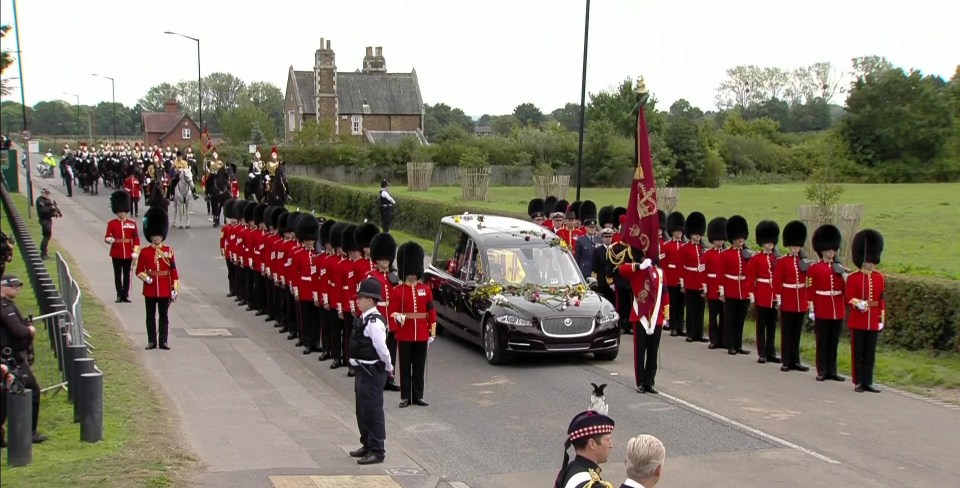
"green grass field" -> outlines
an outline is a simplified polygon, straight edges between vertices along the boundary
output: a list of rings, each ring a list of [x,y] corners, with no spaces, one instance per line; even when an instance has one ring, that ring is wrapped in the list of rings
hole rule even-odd
[[[960,279],[960,241],[956,224],[960,219],[960,183],[944,184],[887,184],[883,185],[847,184],[840,200],[842,204],[864,204],[861,228],[876,228],[886,237],[882,268],[893,272],[930,275]],[[694,211],[704,212],[708,220],[716,216],[744,215],[752,228],[760,219],[774,219],[782,226],[797,217],[797,207],[809,204],[804,193],[806,185],[798,183],[773,185],[726,185],[717,189],[680,189],[677,209],[685,214]],[[490,187],[487,202],[467,202],[470,206],[525,213],[529,199],[534,197],[533,187]],[[598,207],[605,205],[625,206],[630,189],[585,188],[580,199],[596,201]],[[390,189],[396,195],[453,202],[460,201],[460,187],[435,187],[426,192],[411,192],[399,185]],[[574,200],[575,188],[567,191],[568,200]]]
[[[47,393],[42,397],[39,430],[51,437],[46,442],[33,447],[33,463],[27,467],[9,468],[6,463],[6,453],[1,457],[2,487],[145,487],[158,488],[176,485],[186,471],[196,465],[196,461],[182,451],[175,438],[174,414],[168,410],[159,388],[139,366],[135,350],[120,329],[115,316],[93,297],[78,267],[68,257],[68,262],[83,291],[82,304],[86,329],[91,335],[90,341],[97,349],[91,353],[104,375],[104,440],[96,445],[80,442],[79,425],[73,422],[73,408],[65,392]],[[32,292],[25,289],[16,302],[24,315],[39,313]],[[7,265],[7,272],[16,275],[29,285],[22,258],[17,250],[13,261]],[[32,218],[26,222],[34,239],[39,242],[40,234],[38,222]],[[25,196],[13,195],[20,214],[26,216],[27,204]],[[51,243],[50,255],[64,249],[54,239]],[[50,259],[46,265],[51,274],[56,274],[56,262]],[[41,386],[48,385],[52,380],[38,373]]]

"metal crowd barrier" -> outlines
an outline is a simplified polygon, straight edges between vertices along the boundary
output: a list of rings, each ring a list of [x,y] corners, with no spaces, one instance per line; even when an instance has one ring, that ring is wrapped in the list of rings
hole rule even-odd
[[[67,308],[73,318],[71,333],[72,345],[78,345],[85,344],[92,350],[96,349],[89,341],[89,335],[84,328],[81,300],[82,292],[80,287],[76,280],[72,277],[69,266],[63,257],[60,252],[56,252],[56,259],[60,293]]]

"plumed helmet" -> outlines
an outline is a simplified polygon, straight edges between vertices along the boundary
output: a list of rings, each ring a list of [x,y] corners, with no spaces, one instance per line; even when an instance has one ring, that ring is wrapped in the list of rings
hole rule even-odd
[[[758,245],[762,245],[766,243],[771,243],[775,245],[779,242],[780,227],[775,221],[769,220],[762,220],[757,225],[755,229],[755,237]]]
[[[162,236],[163,239],[166,239],[169,225],[167,213],[163,210],[157,207],[150,207],[144,215],[143,222],[143,233],[148,241],[154,236]]]
[[[319,234],[319,238],[320,242],[324,245],[330,243],[330,236],[332,227],[338,222],[332,220],[326,220],[321,224]]]
[[[257,205],[251,201],[246,201],[244,208],[243,214],[245,222],[254,222],[254,212]]]
[[[331,246],[342,249],[343,245],[342,239],[344,230],[348,224],[344,222],[339,222],[334,224],[331,228],[329,237]]]
[[[553,213],[556,208],[557,198],[551,195],[544,199],[544,213],[548,216]]]
[[[301,241],[316,241],[318,237],[320,225],[319,221],[316,217],[309,213],[303,213],[297,222],[296,233],[296,238]]]
[[[570,206],[569,211],[573,213],[574,218],[583,220],[580,213],[583,202],[578,200],[571,203]]]
[[[110,196],[110,205],[112,213],[130,212],[131,202],[131,198],[128,192],[121,190],[113,192]]]
[[[280,206],[281,210],[277,212],[277,231],[281,236],[289,231],[289,222],[290,212]]]
[[[871,229],[864,229],[859,232],[853,237],[852,244],[852,258],[854,263],[858,268],[862,268],[865,262],[880,264],[884,243],[882,235],[878,231]]]
[[[259,203],[254,206],[253,219],[254,223],[258,225],[264,222],[263,217],[264,219],[264,213],[268,206],[266,203]]]
[[[358,225],[354,232],[354,236],[358,249],[364,249],[369,247],[373,237],[379,233],[379,229],[375,224],[368,222]]]
[[[784,246],[791,247],[791,246],[802,247],[806,244],[807,233],[807,229],[804,223],[797,220],[793,220],[786,224],[783,230],[783,242]]]
[[[747,239],[749,236],[749,232],[747,220],[743,217],[739,215],[734,215],[727,220],[726,225],[726,229],[727,239],[732,242],[737,239]]]
[[[610,205],[603,207],[599,209],[598,216],[599,223],[602,228],[608,224],[616,227],[617,223],[614,217],[614,206]]]
[[[614,225],[617,226],[622,225],[623,219],[626,215],[627,211],[625,207],[616,207],[613,214],[614,218]],[[662,229],[662,224],[661,227]]]
[[[386,260],[393,262],[396,256],[397,246],[396,242],[392,235],[388,233],[379,233],[371,240],[370,247],[371,258],[375,261]]]
[[[341,245],[342,249],[346,252],[357,251],[361,250],[356,241],[355,233],[357,226],[356,224],[347,224],[343,231],[342,230]]]
[[[418,279],[422,278],[424,271],[424,262],[425,256],[424,249],[416,242],[410,241],[399,246],[397,254],[397,261],[398,275],[403,278],[409,275],[416,275]]]
[[[842,241],[842,235],[840,229],[831,224],[825,224],[817,228],[814,232],[812,238],[812,244],[814,249],[821,258],[823,253],[828,250],[839,251]]]
[[[666,228],[667,232],[671,235],[676,231],[683,232],[685,223],[685,218],[683,214],[679,212],[675,211],[670,213],[667,217]]]
[[[538,198],[534,198],[529,201],[528,206],[528,215],[532,218],[543,217],[545,214],[545,203],[543,199]]]
[[[727,219],[723,217],[716,217],[709,222],[707,229],[708,240],[712,242],[715,241],[726,241],[727,235],[726,224],[727,226]]]
[[[687,216],[684,226],[684,232],[687,237],[694,235],[704,236],[707,228],[707,222],[704,214],[700,212],[694,211]]]
[[[578,216],[581,220],[583,225],[587,226],[590,225],[596,225],[598,222],[597,208],[595,202],[588,200],[582,203],[578,211]]]

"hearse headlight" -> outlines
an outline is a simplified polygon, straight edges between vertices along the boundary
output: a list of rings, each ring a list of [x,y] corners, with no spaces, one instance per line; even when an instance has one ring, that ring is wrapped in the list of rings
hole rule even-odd
[[[496,317],[496,321],[503,324],[517,326],[532,326],[532,322],[528,320],[518,317],[514,315],[501,315]]]

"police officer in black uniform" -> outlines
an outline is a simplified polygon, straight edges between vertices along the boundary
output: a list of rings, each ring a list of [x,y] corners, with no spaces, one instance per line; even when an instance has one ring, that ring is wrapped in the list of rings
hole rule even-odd
[[[61,217],[62,214],[56,203],[50,199],[50,191],[45,187],[41,192],[41,196],[37,197],[36,204],[37,212],[42,231],[42,239],[40,249],[42,259],[48,259],[48,244],[52,234],[52,219],[56,217]]]
[[[349,342],[350,365],[355,369],[356,416],[362,445],[359,449],[349,452],[350,456],[358,458],[357,463],[363,465],[382,463],[385,457],[385,419],[383,407],[383,393],[388,373],[393,373],[393,365],[386,342],[387,332],[387,321],[377,310],[376,305],[382,298],[381,284],[374,278],[367,278],[360,282],[357,294],[356,302],[361,315],[355,319]]]
[[[32,443],[41,443],[48,438],[37,432],[40,404],[41,389],[32,371],[33,355],[33,341],[36,334],[36,329],[22,317],[13,300],[20,294],[23,284],[20,280],[13,276],[8,275],[0,278],[0,355],[5,365],[12,366],[11,362],[17,366],[11,373],[19,376],[24,388],[32,390]],[[5,439],[2,426],[6,419],[6,393],[4,388],[0,398],[0,439]]]
[[[381,183],[381,189],[379,193],[379,203],[381,216],[382,232],[388,233],[392,222],[393,214],[393,206],[397,203],[390,194],[389,191],[389,182],[384,178]]]

